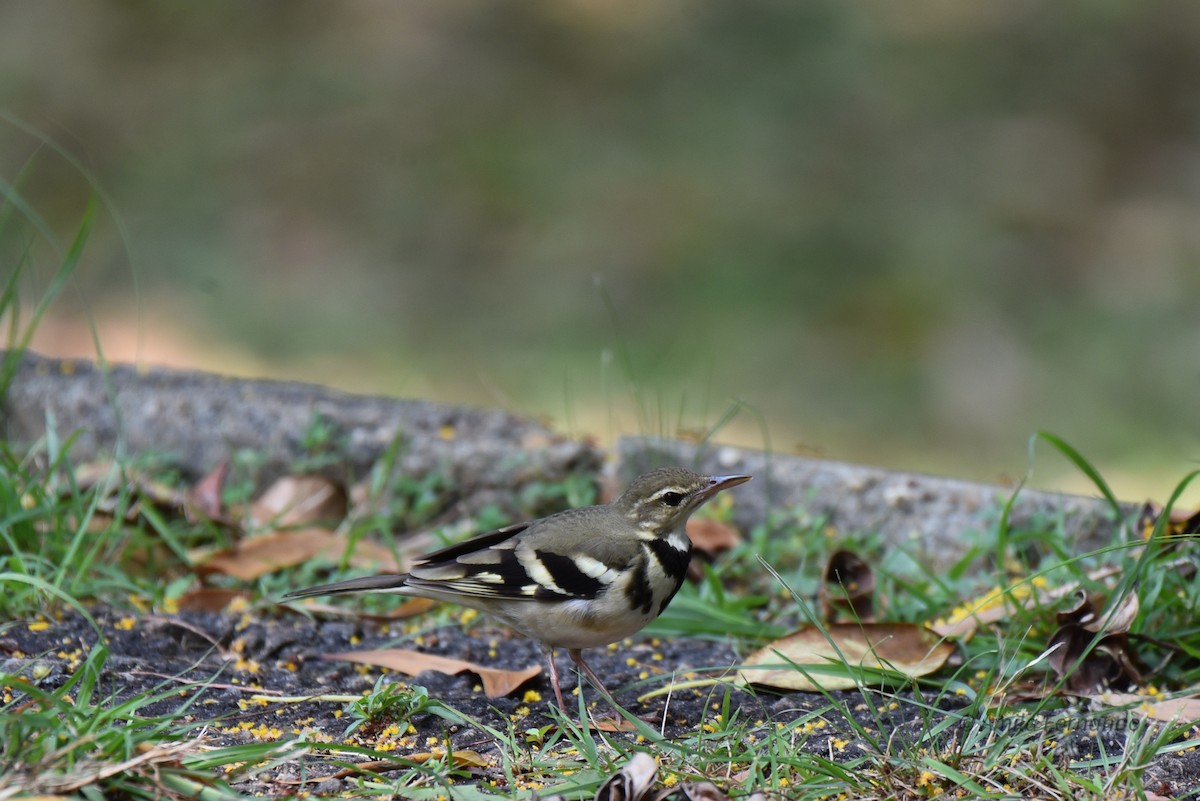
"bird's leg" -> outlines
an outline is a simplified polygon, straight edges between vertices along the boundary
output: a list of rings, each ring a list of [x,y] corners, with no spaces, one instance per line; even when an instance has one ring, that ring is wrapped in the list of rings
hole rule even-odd
[[[617,714],[619,720],[621,717],[621,708],[614,698],[591,668],[587,664],[584,660],[580,649],[568,649],[569,656],[587,677],[588,679],[604,697]]]
[[[554,658],[554,652],[552,648],[546,647],[546,652],[549,669],[550,680],[560,709],[566,714],[567,712],[560,686],[559,677]]]

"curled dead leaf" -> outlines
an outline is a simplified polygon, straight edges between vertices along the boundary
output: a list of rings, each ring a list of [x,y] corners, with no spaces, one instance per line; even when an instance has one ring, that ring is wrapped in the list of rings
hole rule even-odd
[[[875,616],[874,599],[876,584],[872,568],[861,556],[849,550],[838,550],[830,556],[824,572],[824,578],[819,591],[823,617],[829,623],[842,616],[838,613],[848,613],[851,619],[866,622],[873,621]]]
[[[706,781],[702,782],[687,782],[683,783],[678,793],[673,794],[672,801],[719,801],[729,801],[729,796],[712,783]]]
[[[1072,604],[1058,614],[1060,626],[1049,638],[1047,663],[1070,692],[1089,695],[1112,689],[1129,690],[1144,683],[1145,670],[1133,649],[1127,634],[1140,609],[1137,593],[1132,591],[1116,599],[1106,607],[1103,596],[1086,592],[1081,589],[1076,592]]]
[[[799,691],[813,691],[855,688],[864,682],[877,683],[890,677],[892,681],[927,675],[939,669],[956,648],[924,626],[903,623],[861,624],[844,623],[801,629],[751,654],[738,669],[738,682]]]
[[[182,501],[184,516],[190,523],[200,520],[210,520],[228,523],[222,496],[223,487],[231,466],[228,459],[222,461],[184,494]]]
[[[628,763],[605,781],[597,791],[594,797],[595,801],[642,801],[648,797],[658,770],[657,761],[646,752],[637,752],[631,758]]]
[[[322,523],[334,525],[346,517],[348,506],[347,494],[344,487],[323,476],[322,475],[285,476],[278,479],[251,505],[249,528],[283,528]]]
[[[454,675],[467,671],[474,673],[479,676],[485,693],[490,699],[507,695],[542,672],[542,665],[535,665],[521,670],[513,671],[486,667],[470,662],[437,655],[402,649],[373,650],[322,654],[319,658],[335,661],[347,661],[391,669],[411,677],[425,671],[434,671]]]

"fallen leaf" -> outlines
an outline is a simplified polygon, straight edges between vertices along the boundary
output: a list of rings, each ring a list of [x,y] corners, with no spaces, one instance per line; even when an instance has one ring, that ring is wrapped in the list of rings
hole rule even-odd
[[[1183,697],[1161,700],[1151,700],[1152,697],[1135,694],[1103,692],[1095,696],[1103,703],[1110,706],[1129,707],[1131,712],[1140,717],[1167,722],[1182,722],[1195,723],[1200,721],[1200,697]]]
[[[656,759],[644,752],[637,752],[632,756],[627,764],[606,780],[598,789],[594,797],[595,801],[640,801],[647,796],[654,782],[658,769]]]
[[[347,661],[391,669],[411,677],[428,670],[454,675],[467,671],[474,673],[480,677],[487,698],[496,698],[505,696],[542,672],[542,667],[538,665],[516,671],[490,668],[465,661],[437,655],[401,649],[373,650],[322,654],[320,658],[332,661]]]
[[[183,509],[186,519],[190,522],[201,520],[227,521],[222,496],[222,489],[230,469],[230,460],[223,460],[211,471],[183,495]]]
[[[1127,690],[1143,684],[1145,671],[1133,649],[1127,634],[1129,627],[1136,618],[1140,607],[1137,594],[1131,591],[1107,605],[1102,595],[1088,593],[1081,589],[1076,592],[1075,603],[1058,613],[1059,628],[1049,637],[1047,663],[1069,691],[1089,695],[1112,689]]]
[[[231,548],[207,554],[193,554],[196,568],[204,572],[217,572],[247,581],[282,568],[293,566],[315,558],[322,558],[331,562],[339,561],[349,542],[343,535],[324,529],[304,529],[302,530],[280,531],[248,537]],[[400,572],[401,568],[389,551],[371,542],[359,541],[349,561],[354,566],[379,569],[383,571]]]
[[[250,593],[245,591],[225,588],[207,587],[201,587],[187,592],[178,600],[178,607],[181,611],[198,612],[219,612],[223,610],[234,600],[240,598],[249,599]]]
[[[293,566],[314,558],[326,550],[337,541],[336,533],[323,529],[312,529],[301,531],[277,532],[247,538],[234,547],[200,557],[196,566],[203,572],[217,572],[247,581],[282,568]]]
[[[861,677],[861,670],[893,672],[905,677],[923,676],[939,670],[956,648],[924,626],[899,623],[830,624],[822,629],[806,627],[752,653],[739,668],[738,681],[744,684],[755,684],[790,690],[813,691],[855,688],[865,681],[876,683],[881,676]]]
[[[314,475],[284,476],[275,481],[251,506],[249,513],[251,528],[271,527],[283,528],[322,523],[336,523],[346,517],[348,505],[347,493],[344,487],[323,476]]]
[[[622,719],[618,720],[614,720],[610,718],[604,718],[598,720],[594,719],[589,722],[590,728],[595,731],[600,731],[609,733],[626,732],[632,732],[637,731],[637,727],[629,721]]]
[[[686,532],[693,545],[693,550],[687,573],[689,580],[696,582],[700,581],[704,575],[703,564],[712,562],[721,554],[735,547],[740,541],[740,536],[736,530],[727,524],[711,518],[691,518],[686,525]]]
[[[874,599],[876,584],[872,568],[864,559],[852,551],[839,550],[830,556],[824,572],[824,579],[820,587],[819,594],[825,622],[834,622],[839,616],[839,612],[847,612],[854,621],[871,622],[875,618]]]
[[[1125,633],[1136,616],[1140,607],[1137,595],[1131,592],[1118,599],[1112,609],[1106,609],[1106,600],[1104,595],[1097,593],[1090,593],[1082,589],[1076,589],[1074,603],[1058,612],[1057,619],[1061,626],[1073,625],[1093,633]]]
[[[480,753],[467,749],[450,752],[450,757],[455,767],[480,768],[486,768],[490,764]],[[445,757],[445,753],[433,752],[419,752],[408,755],[404,758],[407,763],[422,763],[441,760]],[[403,763],[387,762],[380,760],[365,765],[360,763],[354,766],[357,770],[367,769],[374,771],[392,770],[409,766]]]
[[[714,783],[706,782],[684,782],[673,798],[679,801],[729,801],[729,796],[718,788]]]
[[[690,518],[686,526],[686,532],[695,549],[706,555],[710,560],[738,545],[741,540],[740,534],[731,526],[720,521],[709,518]]]

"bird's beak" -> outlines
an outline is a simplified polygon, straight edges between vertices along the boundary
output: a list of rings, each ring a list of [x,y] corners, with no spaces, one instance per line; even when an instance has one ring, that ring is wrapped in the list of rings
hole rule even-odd
[[[697,499],[701,502],[708,500],[719,492],[725,489],[742,484],[750,480],[753,476],[745,475],[729,475],[725,476],[708,476],[709,485],[697,494]]]

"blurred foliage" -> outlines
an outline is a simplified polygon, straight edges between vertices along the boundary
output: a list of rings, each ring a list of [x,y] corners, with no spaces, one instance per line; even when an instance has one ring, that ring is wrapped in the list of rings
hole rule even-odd
[[[801,3],[633,0],[346,2],[88,2],[0,3],[0,106],[60,144],[91,170],[128,226],[128,240],[96,232],[74,315],[93,313],[107,347],[121,355],[324,381],[353,389],[428,396],[550,414],[569,433],[666,433],[712,426],[737,398],[749,407],[718,439],[990,479],[1024,471],[1027,435],[1052,429],[1089,454],[1121,490],[1121,471],[1178,473],[1196,455],[1200,272],[1200,6],[1180,2],[1053,4],[1031,2]],[[26,129],[0,124],[0,175],[10,181],[32,162],[21,189],[45,218],[69,231],[89,192],[86,181]],[[49,326],[43,349],[71,349]],[[142,330],[126,355],[121,325]]]

